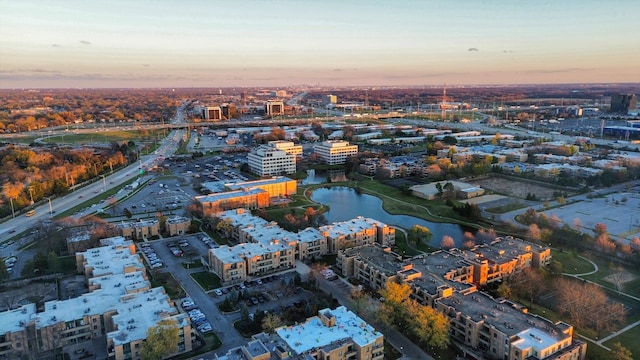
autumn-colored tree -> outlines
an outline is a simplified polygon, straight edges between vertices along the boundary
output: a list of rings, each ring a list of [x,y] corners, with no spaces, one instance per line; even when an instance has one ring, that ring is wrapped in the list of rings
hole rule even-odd
[[[449,345],[449,333],[450,323],[447,316],[431,307],[422,305],[413,299],[406,302],[406,310],[407,318],[405,319],[407,323],[407,329],[421,342],[428,346],[444,349]]]
[[[467,231],[465,231],[463,235],[463,241],[462,248],[465,249],[470,249],[475,246],[475,237],[471,232]]]
[[[143,360],[154,360],[161,359],[168,355],[172,354],[178,351],[179,335],[179,329],[175,320],[162,320],[157,325],[153,326],[147,330],[147,337],[140,352],[140,355]]]
[[[442,248],[446,249],[450,249],[454,247],[455,247],[455,243],[454,239],[450,236],[446,235],[444,235],[442,239],[441,246]]]
[[[598,235],[599,235],[607,233],[607,229],[606,224],[602,223],[597,223],[594,228],[594,233]]]
[[[622,346],[620,342],[616,342],[612,347],[610,352],[609,357],[612,360],[633,360],[633,357],[632,352],[623,346]]]
[[[540,240],[541,233],[540,229],[536,223],[533,223],[529,225],[528,234],[529,237],[534,240]]]
[[[596,239],[596,247],[602,251],[606,253],[610,253],[614,251],[616,247],[616,243],[612,241],[609,236],[608,233],[604,232],[604,233],[599,234]]]

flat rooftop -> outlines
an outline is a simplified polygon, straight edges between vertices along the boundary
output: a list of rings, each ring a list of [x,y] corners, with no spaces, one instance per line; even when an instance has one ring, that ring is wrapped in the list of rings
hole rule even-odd
[[[285,326],[275,330],[279,337],[292,349],[298,354],[317,348],[323,348],[339,341],[343,341],[349,339],[361,347],[373,342],[378,338],[384,336],[363,320],[343,306],[341,306],[333,310],[329,309],[325,309],[318,311],[326,316],[332,316],[336,318],[336,325],[331,327],[327,327],[318,316],[311,317],[304,323],[293,326]]]

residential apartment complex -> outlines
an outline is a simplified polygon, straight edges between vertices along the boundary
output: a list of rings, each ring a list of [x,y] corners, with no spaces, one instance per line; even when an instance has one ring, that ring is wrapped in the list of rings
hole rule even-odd
[[[343,250],[338,253],[337,266],[345,276],[352,277],[375,290],[383,288],[388,281],[400,280],[409,284],[412,290],[411,297],[422,304],[433,307],[445,313],[451,321],[451,334],[453,338],[483,358],[524,360],[535,359],[586,359],[586,344],[573,338],[573,327],[563,322],[554,323],[546,319],[527,313],[526,309],[505,300],[495,299],[477,290],[477,286],[497,281],[522,268],[546,266],[551,258],[550,249],[509,237],[465,251],[454,249],[415,257],[407,260],[381,246],[363,246]]]
[[[358,153],[358,145],[350,145],[349,142],[341,140],[330,140],[322,142],[322,143],[314,146],[314,152],[325,162],[330,165],[344,164],[347,158]]]
[[[281,359],[286,360],[305,360],[310,359],[327,360],[331,359],[340,360],[382,360],[384,356],[384,336],[355,314],[341,306],[335,309],[323,309],[318,311],[318,315],[309,318],[303,323],[292,326],[284,326],[276,329],[275,334],[261,333],[253,336],[251,341],[245,345],[230,350],[224,355],[215,357],[219,360],[234,360],[238,359],[259,360]]]
[[[89,292],[70,299],[49,301],[44,304],[44,310],[38,311],[35,304],[24,305],[17,309],[0,312],[0,358],[11,358],[42,353],[89,341],[88,346],[93,348],[96,339],[104,338],[104,347],[100,349],[91,348],[99,358],[120,359],[140,359],[140,352],[146,338],[147,330],[164,320],[172,322],[179,328],[179,352],[190,351],[195,338],[187,314],[179,313],[175,306],[162,287],[152,288],[141,260],[135,253],[134,243],[121,237],[101,240],[103,246],[76,254],[78,270],[85,275]]]
[[[231,247],[227,246],[209,250],[209,266],[221,279],[224,284],[241,282],[250,277],[256,277],[290,268],[295,265],[295,260],[311,260],[327,254],[333,253],[345,246],[356,244],[377,244],[386,245],[393,244],[395,240],[395,230],[387,225],[372,219],[359,217],[346,222],[324,226],[319,229],[308,228],[295,233],[280,228],[277,224],[252,215],[243,209],[224,211],[216,216],[221,220],[228,224],[228,236],[239,244]]]
[[[295,151],[289,152],[285,149],[278,148],[278,144],[270,144],[268,145],[262,145],[248,154],[248,165],[251,172],[261,176],[269,176],[296,173],[296,155]]]
[[[158,219],[154,218],[150,219],[140,219],[136,221],[123,221],[115,224],[116,229],[118,229],[119,234],[127,239],[142,240],[150,239],[151,237],[158,236],[160,228],[160,223]]]

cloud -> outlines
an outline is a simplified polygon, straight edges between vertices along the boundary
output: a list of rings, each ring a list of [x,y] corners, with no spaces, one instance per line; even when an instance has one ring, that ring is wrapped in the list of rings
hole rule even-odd
[[[148,67],[151,65],[149,64],[142,64],[143,67]]]
[[[57,44],[53,44],[50,46],[55,47],[60,47],[63,45]]]
[[[79,40],[80,43],[86,45],[91,45],[91,42],[84,40]]]
[[[473,52],[473,51],[477,52],[480,50],[477,48],[473,47],[468,49],[469,52]]]
[[[509,50],[504,50],[501,52],[506,53],[513,53],[513,51]]]
[[[524,71],[524,73],[535,74],[547,74],[566,73],[578,72],[591,71],[595,69],[590,68],[564,68],[562,69],[548,69],[532,70]]]

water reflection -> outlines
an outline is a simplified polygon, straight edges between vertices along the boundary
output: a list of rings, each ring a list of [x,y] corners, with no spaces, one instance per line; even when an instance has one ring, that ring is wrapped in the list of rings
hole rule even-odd
[[[319,173],[314,169],[310,169],[306,171],[307,175],[307,177],[301,181],[303,185],[316,184],[326,183],[327,179],[327,174],[325,173]]]
[[[365,194],[359,194],[353,189],[346,187],[331,187],[329,188],[322,188],[314,190],[311,196],[311,200],[324,204],[329,205],[330,210],[324,214],[325,218],[330,222],[345,221],[360,216],[372,218],[390,225],[393,225],[408,229],[415,225],[420,225],[429,228],[433,235],[430,245],[438,248],[442,240],[443,236],[448,235],[453,238],[457,246],[462,246],[464,229],[459,224],[443,223],[435,223],[411,216],[403,215],[393,215],[386,212],[382,207],[382,200],[374,196]]]

